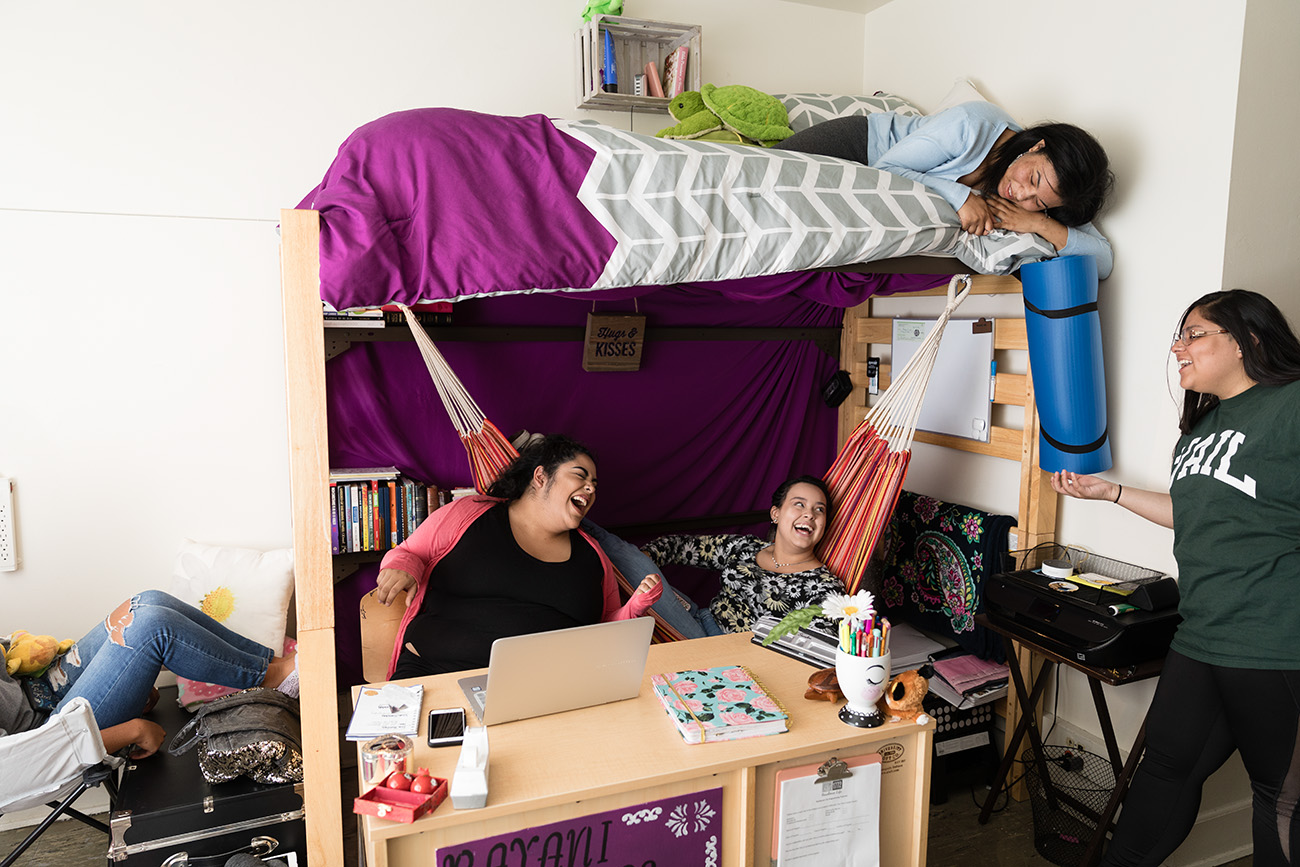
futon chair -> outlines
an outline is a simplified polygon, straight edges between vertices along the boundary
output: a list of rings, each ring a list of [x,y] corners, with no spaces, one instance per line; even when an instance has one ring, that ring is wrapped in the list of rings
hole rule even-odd
[[[52,812],[11,852],[0,863],[0,867],[10,867],[56,819],[66,814],[110,835],[109,826],[78,811],[71,805],[89,789],[104,784],[112,800],[117,799],[116,770],[123,762],[122,758],[107,755],[89,703],[83,698],[75,698],[60,712],[52,716],[38,729],[0,737],[0,815],[24,810],[44,804],[53,808]]]

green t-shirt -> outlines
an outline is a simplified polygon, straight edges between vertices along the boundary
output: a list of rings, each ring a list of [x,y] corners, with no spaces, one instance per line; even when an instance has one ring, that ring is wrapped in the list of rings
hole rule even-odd
[[[1283,386],[1256,386],[1221,403],[1179,440],[1171,474],[1176,559],[1179,569],[1181,623],[1172,645],[1176,651],[1202,662],[1231,667],[1266,669],[1300,669],[1300,381]]]

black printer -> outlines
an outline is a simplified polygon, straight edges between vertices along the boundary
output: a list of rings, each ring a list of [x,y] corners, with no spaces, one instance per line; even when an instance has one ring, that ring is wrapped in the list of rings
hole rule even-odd
[[[1176,580],[1165,574],[1113,585],[1111,590],[1086,583],[1087,575],[1059,577],[1048,575],[1040,568],[1002,572],[986,579],[984,587],[984,611],[996,627],[1012,635],[1033,642],[1058,654],[1099,668],[1122,668],[1165,657],[1180,617],[1177,612],[1178,592]]]

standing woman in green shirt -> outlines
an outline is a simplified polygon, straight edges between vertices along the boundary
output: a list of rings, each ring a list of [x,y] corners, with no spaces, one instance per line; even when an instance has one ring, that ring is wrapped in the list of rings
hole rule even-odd
[[[1243,289],[1210,293],[1194,302],[1183,315],[1171,347],[1185,394],[1168,493],[1142,490],[1094,477],[1058,471],[1051,480],[1054,490],[1071,497],[1111,501],[1174,532],[1182,617],[1148,714],[1146,748],[1103,865],[1161,865],[1186,837],[1196,820],[1204,781],[1238,750],[1252,783],[1254,865],[1291,865],[1300,860],[1300,822],[1295,815],[1300,788],[1300,342],[1279,309],[1266,297]]]

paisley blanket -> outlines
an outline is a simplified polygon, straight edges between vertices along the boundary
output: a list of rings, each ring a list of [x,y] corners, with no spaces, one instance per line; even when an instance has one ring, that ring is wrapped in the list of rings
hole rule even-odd
[[[982,658],[1005,662],[1003,643],[997,635],[975,624],[974,616],[983,611],[983,586],[985,577],[1002,569],[1002,555],[1008,550],[1007,533],[1017,522],[1012,516],[992,514],[905,491],[900,496],[889,527],[882,588],[883,604],[888,616],[955,639],[965,649]]]
[[[337,308],[542,291],[585,291],[751,279],[917,254],[956,257],[976,273],[1011,273],[1023,263],[1055,256],[1052,246],[1036,236],[1001,233],[981,237],[962,232],[957,215],[945,201],[918,183],[846,160],[741,145],[658,139],[588,121],[554,121],[543,116],[505,117],[446,108],[426,108],[389,114],[357,129],[341,146],[323,180],[298,206],[321,211],[321,296]]]

